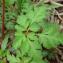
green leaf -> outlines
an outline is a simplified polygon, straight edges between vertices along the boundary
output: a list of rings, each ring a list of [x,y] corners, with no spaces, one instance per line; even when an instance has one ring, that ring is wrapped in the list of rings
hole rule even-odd
[[[27,38],[28,36],[28,40],[29,38],[32,42],[33,41],[37,40],[37,37],[34,32],[30,32],[32,33],[28,33]]]
[[[35,32],[39,31],[40,27],[37,23],[32,23],[29,28],[31,31]]]
[[[63,39],[59,37],[63,37],[60,35],[63,34],[59,32],[59,28],[57,24],[49,23],[51,24],[44,25],[44,29],[43,33],[42,33],[38,36],[40,36],[40,39],[39,39],[41,43],[42,43],[44,47],[49,48],[53,48],[57,47],[57,45],[61,44],[63,40]]]
[[[13,30],[14,28],[14,24],[12,22],[8,22],[6,25],[7,30],[10,30],[8,29]]]
[[[30,57],[23,57],[23,61],[22,59],[23,63],[28,63],[32,60],[31,59]]]
[[[15,49],[16,50],[17,49],[21,46],[22,40],[23,39],[19,36],[17,36],[13,42],[12,46],[14,50]]]
[[[5,0],[6,4],[9,5],[13,4],[15,1],[18,1],[16,0]]]
[[[47,6],[43,5],[39,7],[35,7],[35,14],[34,21],[37,22],[43,21],[43,20],[47,15],[48,14],[47,11]],[[37,10],[38,10],[38,11],[37,12]]]
[[[7,58],[7,60],[11,63],[20,63],[20,59],[14,56],[15,55],[9,55],[8,53]]]
[[[9,35],[6,35],[2,43],[1,48],[3,50],[5,50],[7,46]]]
[[[28,16],[23,15],[21,16],[19,16],[17,20],[17,23],[26,29],[29,25],[30,22],[29,21],[27,17]]]
[[[33,63],[49,63],[43,60],[36,60],[38,61],[33,60],[33,61],[30,62]]]
[[[24,54],[25,56],[27,52],[28,54],[30,47],[30,46],[28,42],[28,39],[24,38],[22,42],[21,47],[22,57]]]
[[[38,47],[36,43],[35,45],[33,41],[32,43],[30,40],[28,42],[30,46],[30,49],[28,53],[30,57],[32,57],[37,60],[37,59],[41,59],[42,58],[41,53],[41,52],[42,51],[38,50],[40,47],[40,45],[38,49]]]
[[[24,27],[17,25],[15,27],[16,31],[20,32],[18,31],[22,32],[20,31],[25,31]]]

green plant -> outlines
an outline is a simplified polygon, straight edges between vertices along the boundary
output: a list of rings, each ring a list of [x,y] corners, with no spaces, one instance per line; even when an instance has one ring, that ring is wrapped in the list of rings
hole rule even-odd
[[[11,7],[13,7],[13,4],[16,0],[13,1],[13,0],[10,1],[5,0],[3,1],[3,0],[0,1],[0,15],[1,17],[0,17],[0,29],[1,29],[0,33],[2,33],[3,35],[6,35],[4,34],[5,33],[5,31],[12,30],[14,29],[14,25],[16,24],[12,22],[15,21],[16,17],[17,17],[17,13],[15,12],[15,10],[11,10],[12,8]],[[4,2],[4,3],[3,2]],[[3,3],[3,4],[2,3]],[[3,5],[4,4],[4,5]],[[3,11],[2,11],[3,10]]]
[[[55,23],[48,22],[46,19],[46,18],[49,14],[49,9],[50,11],[52,7],[54,10],[54,7],[52,6],[47,5],[49,4],[44,4],[42,1],[40,4],[33,2],[30,0],[6,0],[6,5],[10,6],[11,5],[15,3],[16,1],[19,10],[16,12],[20,14],[17,19],[15,27],[16,32],[15,33],[15,37],[13,43],[12,41],[10,45],[12,46],[9,48],[7,48],[8,41],[9,39],[9,35],[6,35],[4,40],[1,46],[0,54],[2,58],[4,57],[5,59],[6,57],[6,61],[8,61],[10,63],[49,63],[48,60],[44,59],[43,58],[47,56],[49,57],[47,58],[55,58],[53,57],[54,53],[53,51],[49,51],[43,50],[42,46],[43,47],[47,49],[52,49],[53,47],[53,49],[57,47],[58,45],[63,44],[63,38],[62,40],[63,34],[63,33],[60,33],[59,29],[59,25]],[[14,18],[12,17],[16,14],[13,14],[14,12],[13,13],[11,12],[9,12],[9,8],[6,9],[8,9],[8,13],[7,14],[9,17],[8,19]],[[8,26],[6,24],[6,28],[7,27],[9,27],[8,30],[10,28],[10,23],[9,25],[8,23]],[[3,58],[2,60],[0,62],[1,63],[6,63],[5,61],[3,62]],[[9,23],[10,20],[7,21]],[[51,54],[50,55],[50,56],[47,55]],[[13,27],[11,26],[12,29]],[[8,15],[10,14],[10,16]],[[12,13],[12,15],[11,14]]]
[[[59,30],[59,25],[55,23],[51,23],[46,21],[44,18],[46,18],[48,14],[47,10],[48,12],[48,5],[47,4],[43,4],[43,2],[41,5],[37,6],[35,4],[31,4],[29,1],[25,3],[24,2],[22,12],[20,16],[18,17],[16,26],[15,27],[16,30],[15,35],[15,39],[12,45],[14,50],[15,50],[15,53],[17,49],[19,52],[20,53],[16,53],[17,56],[21,58],[21,63],[23,60],[23,63],[43,63],[47,63],[47,60],[46,62],[42,59],[43,57],[41,50],[42,47],[41,46],[42,43],[44,45],[42,46],[48,49],[57,47],[59,44],[63,44],[63,38],[62,40],[63,34],[63,33],[60,33]],[[24,56],[28,61],[26,62],[25,61]]]

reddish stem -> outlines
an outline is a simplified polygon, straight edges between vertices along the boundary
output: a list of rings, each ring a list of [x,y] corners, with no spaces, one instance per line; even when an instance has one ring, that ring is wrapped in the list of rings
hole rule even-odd
[[[4,19],[5,21],[5,0],[2,0],[2,36],[4,36],[5,30]]]

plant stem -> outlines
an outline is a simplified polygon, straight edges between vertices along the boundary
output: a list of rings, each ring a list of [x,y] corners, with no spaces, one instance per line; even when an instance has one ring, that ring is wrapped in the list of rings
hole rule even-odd
[[[4,36],[5,30],[4,19],[5,21],[5,0],[2,0],[2,36]]]

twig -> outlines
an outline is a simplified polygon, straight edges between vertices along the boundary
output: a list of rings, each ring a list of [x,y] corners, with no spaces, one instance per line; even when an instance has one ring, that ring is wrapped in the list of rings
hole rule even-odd
[[[57,63],[63,63],[61,61],[62,59],[63,61],[63,53],[59,48],[55,48],[57,51],[58,52],[54,54],[56,55],[55,56],[57,61]],[[60,55],[61,56],[61,60],[60,60],[58,56],[57,53]]]
[[[63,5],[59,3],[58,3],[54,0],[47,0],[43,3],[50,3],[54,5],[61,6],[63,7]]]
[[[62,62],[60,61],[57,54],[55,54],[55,55],[57,62],[58,63]]]
[[[2,38],[4,35],[5,31],[4,26],[5,14],[5,0],[2,0]]]
[[[51,4],[59,6],[62,6],[63,8],[63,5],[54,1],[51,1]]]
[[[55,9],[57,16],[58,14],[58,18],[63,22],[63,20],[60,15],[58,11],[56,10]]]
[[[63,47],[59,47],[57,48],[63,49]]]
[[[56,49],[58,54],[62,56],[63,55],[62,51],[58,48],[54,48]]]
[[[63,13],[59,13],[60,16],[63,16]],[[56,16],[58,15],[56,14],[55,14]]]

